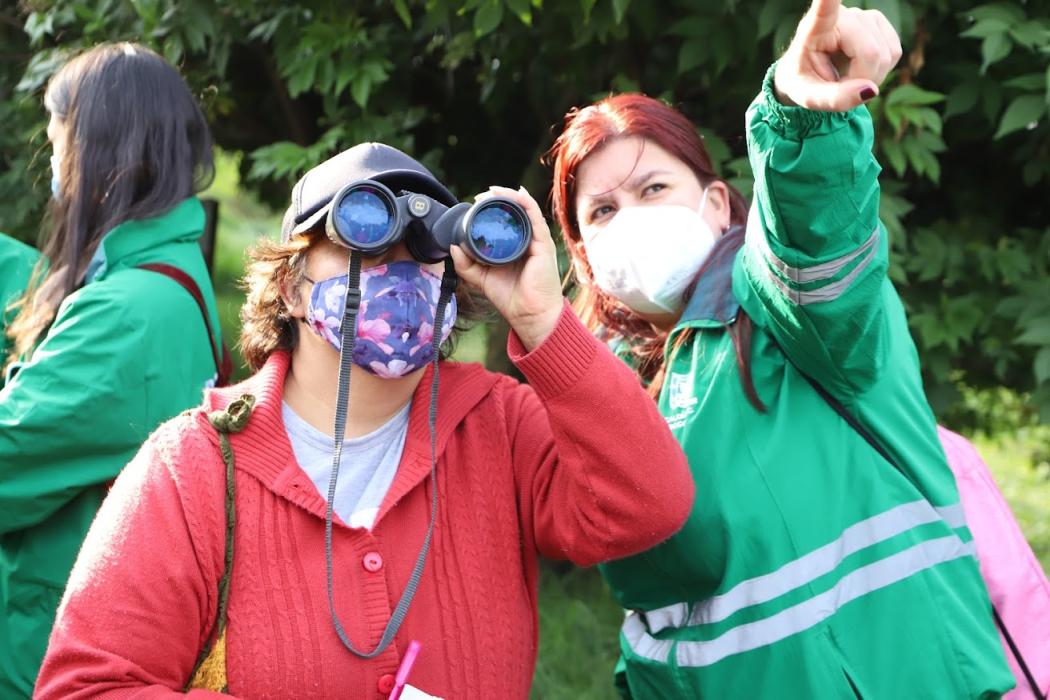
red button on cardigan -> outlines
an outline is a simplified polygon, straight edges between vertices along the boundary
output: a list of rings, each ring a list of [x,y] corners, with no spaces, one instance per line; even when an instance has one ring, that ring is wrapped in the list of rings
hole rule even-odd
[[[390,694],[395,685],[395,676],[392,674],[385,674],[380,677],[377,683],[377,688],[379,692],[385,695]]]

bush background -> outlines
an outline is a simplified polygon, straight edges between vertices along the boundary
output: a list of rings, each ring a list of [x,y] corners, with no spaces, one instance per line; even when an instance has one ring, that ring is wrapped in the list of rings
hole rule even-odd
[[[614,91],[640,90],[675,104],[696,123],[720,172],[747,194],[751,185],[743,138],[743,114],[769,64],[788,41],[806,3],[794,0],[332,0],[8,0],[0,9],[0,230],[34,241],[49,190],[48,149],[41,92],[50,74],[73,52],[107,39],[147,42],[180,68],[203,103],[221,149],[219,175],[208,194],[221,202],[215,274],[225,332],[235,338],[243,250],[259,235],[274,235],[291,184],[305,169],[353,143],[378,139],[416,155],[464,199],[494,183],[525,186],[542,201],[549,190],[549,171],[541,163],[567,110]],[[870,106],[877,128],[876,155],[884,166],[882,214],[893,236],[891,273],[909,312],[930,401],[943,423],[976,438],[1043,563],[1050,561],[1050,464],[1050,196],[1050,3],[1032,1],[863,0],[850,3],[883,11],[901,34],[906,56]],[[533,697],[612,698],[608,680],[621,613],[611,602],[595,572],[545,567],[541,584],[541,649]],[[503,323],[477,327],[461,344],[456,356],[506,370]]]
[[[70,53],[103,40],[138,40],[155,47],[180,67],[206,107],[218,144],[237,154],[243,186],[281,208],[293,181],[308,167],[355,143],[377,139],[417,155],[464,198],[495,183],[525,186],[541,200],[549,190],[549,171],[540,164],[566,111],[615,90],[641,90],[677,105],[696,122],[720,171],[748,193],[750,176],[742,133],[744,112],[770,63],[788,41],[806,2],[790,0],[356,0],[7,0],[0,13],[0,228],[28,241],[34,237],[49,190],[48,153],[40,95],[49,75]],[[877,128],[876,154],[884,165],[882,214],[893,236],[892,276],[900,289],[923,362],[930,403],[951,425],[991,430],[995,416],[966,401],[966,390],[1007,387],[1020,395],[1020,419],[1050,421],[1050,131],[1050,3],[1027,0],[851,0],[885,13],[901,34],[905,56],[871,105]],[[493,368],[508,367],[501,343],[494,342],[485,361]],[[489,337],[501,337],[506,329],[493,323]]]

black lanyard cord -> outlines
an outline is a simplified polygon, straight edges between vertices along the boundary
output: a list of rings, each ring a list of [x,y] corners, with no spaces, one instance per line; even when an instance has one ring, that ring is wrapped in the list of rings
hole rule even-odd
[[[356,336],[357,316],[360,306],[360,254],[352,251],[348,267],[348,279],[345,308],[341,326],[339,371],[337,385],[338,392],[334,428],[333,468],[329,483],[325,523],[325,547],[327,594],[331,618],[338,637],[346,649],[360,658],[371,659],[381,654],[392,642],[406,615],[419,585],[430,546],[437,512],[438,500],[436,477],[436,428],[440,349],[445,312],[458,280],[451,259],[447,259],[433,325],[433,367],[428,418],[431,454],[430,478],[432,495],[429,520],[425,537],[411,574],[400,599],[376,647],[370,652],[363,652],[354,647],[337,616],[334,603],[332,542],[333,509],[349,402],[349,382]]]

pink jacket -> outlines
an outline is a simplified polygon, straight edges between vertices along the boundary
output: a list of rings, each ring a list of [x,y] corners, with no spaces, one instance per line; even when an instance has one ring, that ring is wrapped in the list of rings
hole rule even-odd
[[[965,438],[939,426],[939,435],[956,480],[967,522],[975,542],[982,576],[987,586],[991,599],[1044,695],[1050,692],[1050,584],[1039,562],[1025,539],[986,465],[974,447]],[[1005,695],[1008,700],[1025,700],[1036,697],[1004,639],[1004,650],[1017,682],[1016,688]]]

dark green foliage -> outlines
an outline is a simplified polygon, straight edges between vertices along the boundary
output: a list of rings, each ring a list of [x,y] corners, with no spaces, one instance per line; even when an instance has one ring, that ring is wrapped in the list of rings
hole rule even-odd
[[[26,0],[0,11],[0,227],[28,239],[34,234],[49,186],[40,89],[65,52],[109,38],[149,42],[180,66],[205,103],[220,146],[247,154],[241,170],[261,198],[282,207],[291,180],[332,152],[363,140],[381,140],[410,151],[436,170],[464,198],[494,183],[526,185],[537,197],[547,193],[549,173],[539,162],[567,109],[616,90],[639,90],[668,99],[695,120],[724,175],[748,191],[749,173],[742,136],[743,114],[776,50],[785,46],[805,5],[797,0],[675,0],[661,3],[618,0],[376,0],[351,3],[315,0]],[[1009,1],[976,5],[970,0],[864,0],[865,7],[881,9],[902,33],[906,56],[871,106],[878,122],[878,155],[885,168],[883,214],[893,234],[893,276],[906,300],[935,408],[957,423],[974,420],[955,388],[1006,386],[1031,397],[1023,410],[1050,421],[1050,126],[1050,5]]]

